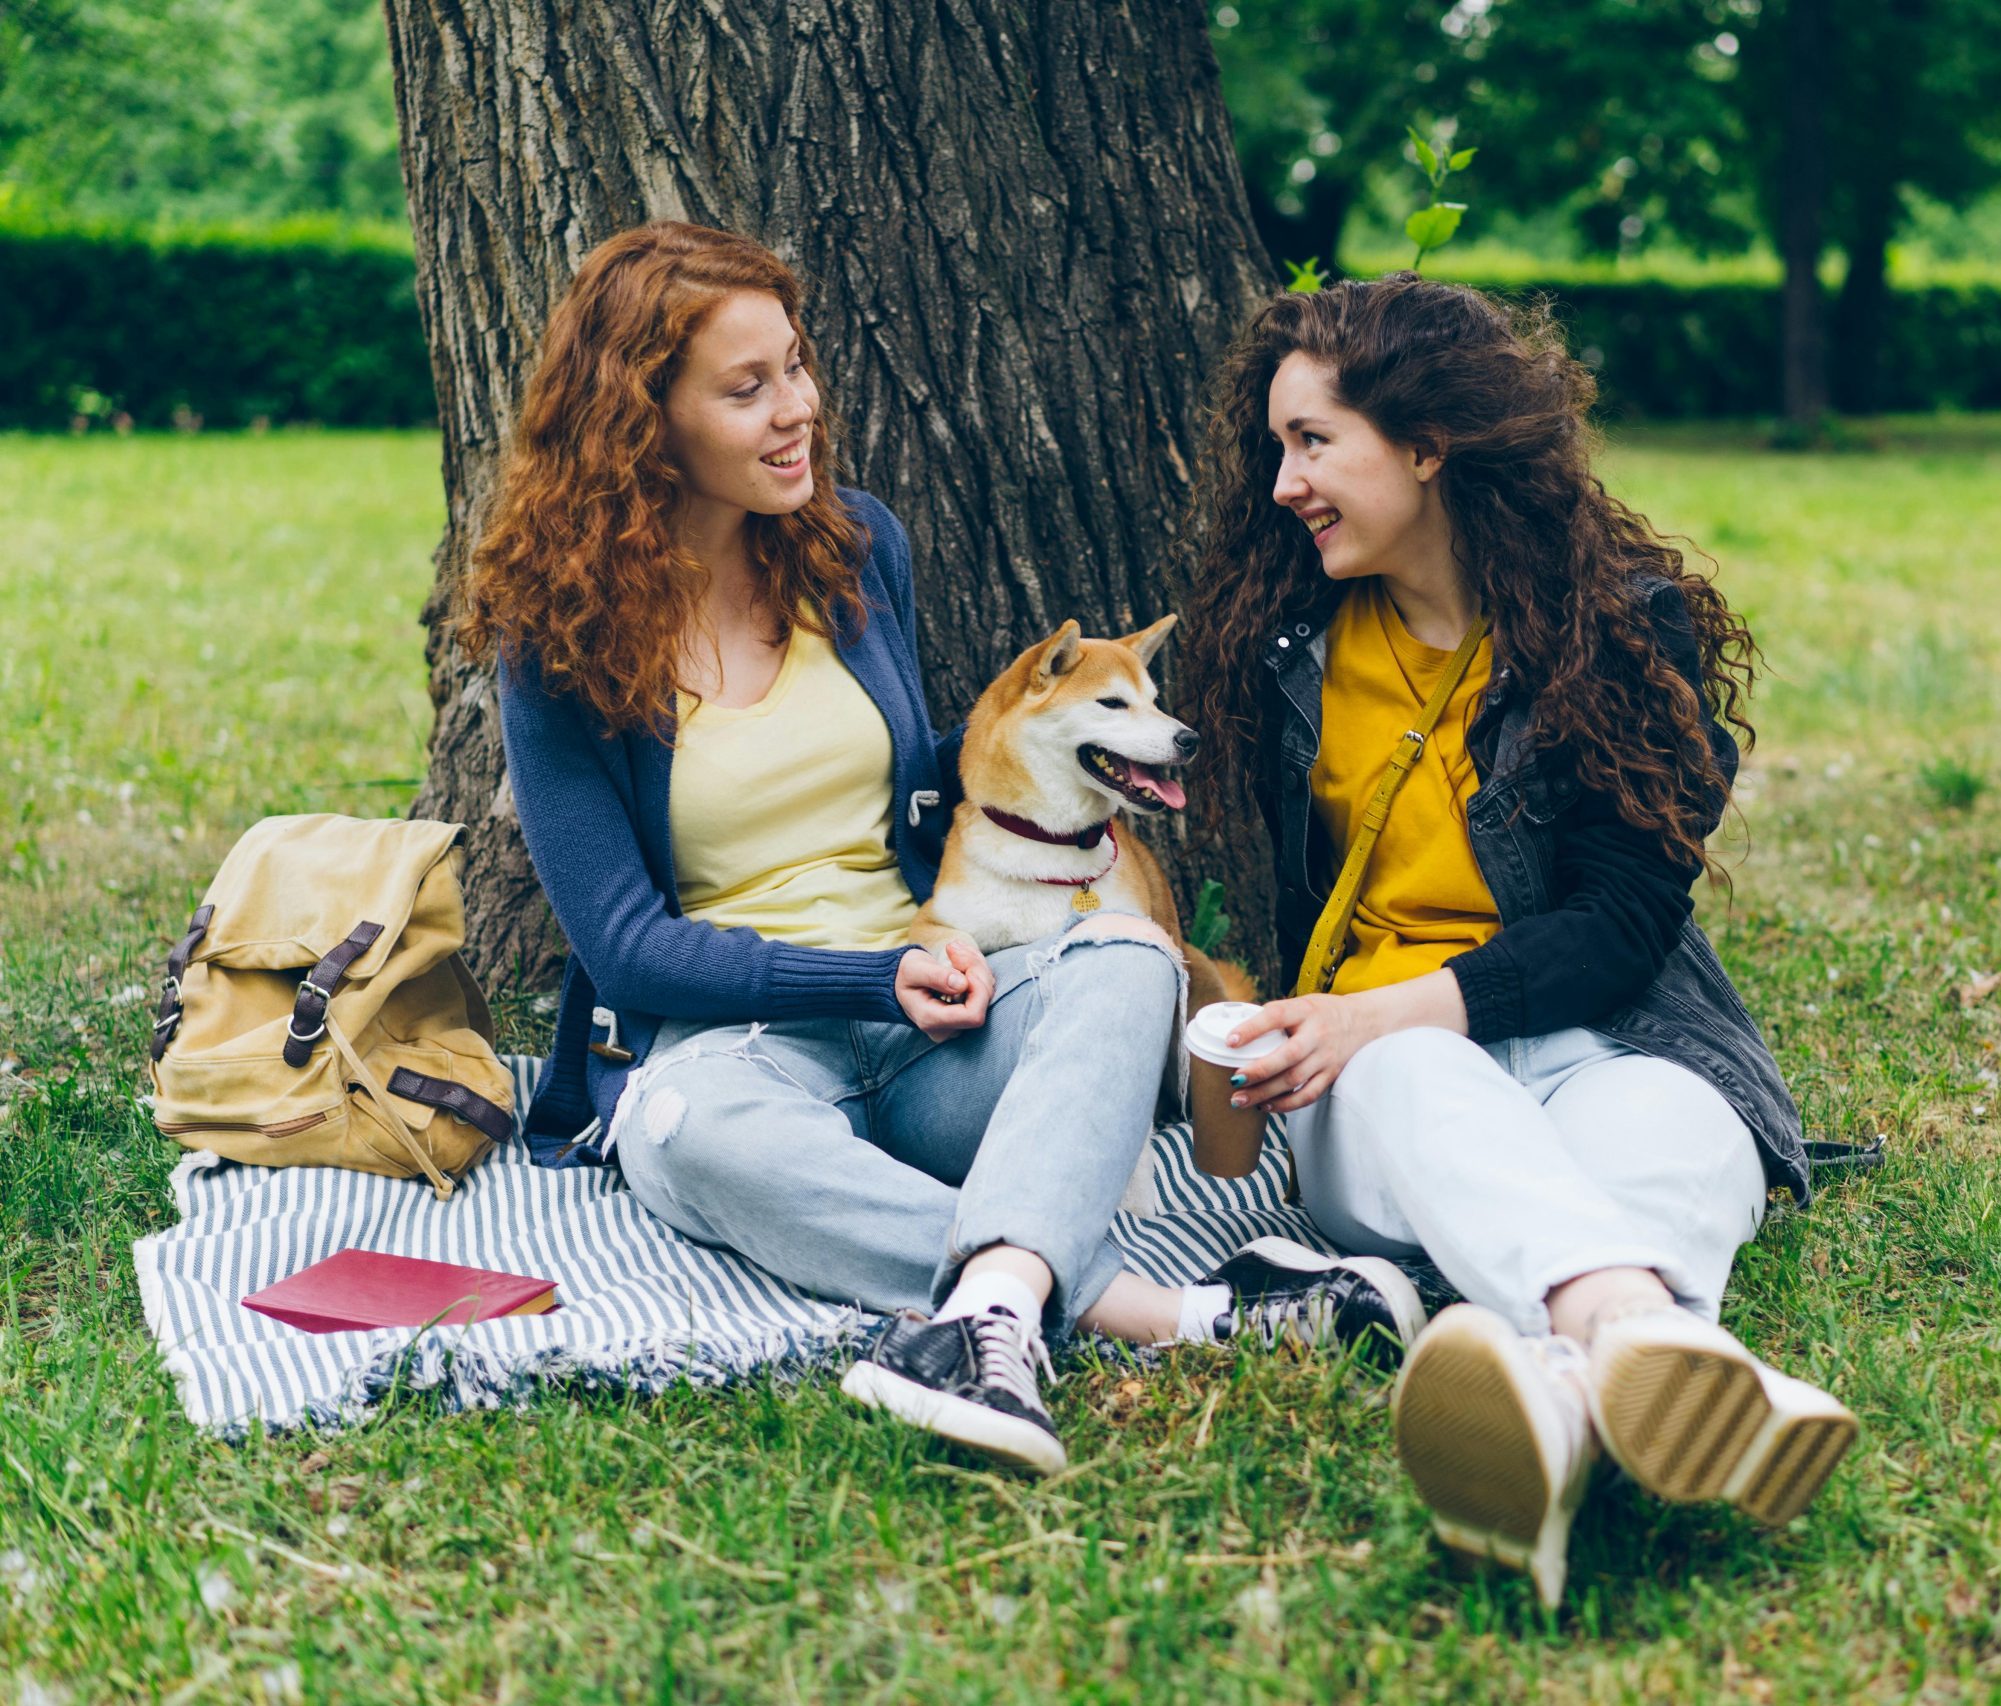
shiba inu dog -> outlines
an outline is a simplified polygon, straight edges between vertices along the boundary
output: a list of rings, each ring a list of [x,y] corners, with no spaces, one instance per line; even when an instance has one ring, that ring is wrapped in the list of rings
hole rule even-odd
[[[1083,913],[1110,912],[1148,920],[1167,936],[1188,967],[1190,1003],[1257,997],[1240,968],[1219,965],[1184,942],[1171,890],[1156,860],[1121,820],[1122,811],[1150,816],[1183,808],[1186,793],[1161,770],[1186,763],[1198,747],[1198,734],[1161,709],[1148,667],[1178,619],[1171,614],[1136,633],[1115,639],[1084,639],[1075,620],[1021,654],[982,694],[970,716],[959,762],[965,798],[956,809],[934,892],[913,921],[910,938],[942,959],[947,942],[965,939],[988,953],[1057,933]]]

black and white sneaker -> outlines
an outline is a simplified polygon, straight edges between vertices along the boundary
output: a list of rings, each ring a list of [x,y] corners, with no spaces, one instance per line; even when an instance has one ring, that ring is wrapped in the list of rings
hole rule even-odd
[[[866,1359],[855,1363],[842,1379],[842,1390],[851,1397],[953,1441],[1047,1475],[1064,1469],[1067,1456],[1038,1392],[1037,1367],[1055,1377],[1037,1323],[1024,1322],[1011,1311],[996,1307],[974,1316],[933,1320],[913,1312],[902,1312],[889,1324]]]
[[[1249,1242],[1199,1284],[1225,1284],[1232,1294],[1232,1312],[1217,1319],[1214,1334],[1219,1341],[1246,1334],[1270,1346],[1288,1337],[1303,1345],[1360,1344],[1371,1359],[1396,1364],[1427,1322],[1426,1311],[1414,1284],[1393,1262],[1381,1258],[1328,1256],[1286,1238],[1268,1236]]]

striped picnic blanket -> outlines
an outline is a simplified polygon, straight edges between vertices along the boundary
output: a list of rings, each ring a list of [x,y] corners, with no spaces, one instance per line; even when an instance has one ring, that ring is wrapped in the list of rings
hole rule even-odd
[[[498,1147],[448,1202],[438,1202],[427,1183],[329,1168],[257,1168],[190,1153],[171,1175],[180,1224],[137,1241],[133,1251],[145,1314],[191,1422],[234,1439],[259,1418],[267,1430],[352,1424],[395,1390],[435,1390],[449,1410],[520,1404],[541,1387],[654,1394],[683,1380],[716,1385],[758,1370],[796,1370],[846,1359],[880,1318],[808,1295],[740,1257],[686,1240],[642,1209],[614,1168],[538,1169],[519,1140]],[[241,1307],[241,1298],[348,1246],[555,1279],[560,1310],[463,1326],[310,1334]],[[1284,1204],[1283,1127],[1272,1122],[1258,1171],[1240,1181],[1210,1178],[1194,1171],[1186,1125],[1161,1127],[1152,1143],[1162,1214],[1144,1220],[1120,1213],[1111,1232],[1134,1268],[1168,1285],[1199,1278],[1249,1238],[1275,1233],[1328,1249],[1302,1212]],[[511,1056],[518,1134],[540,1062]]]

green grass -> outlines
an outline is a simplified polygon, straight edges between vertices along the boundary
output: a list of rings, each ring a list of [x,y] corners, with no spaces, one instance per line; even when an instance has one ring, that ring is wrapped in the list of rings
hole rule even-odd
[[[554,1392],[525,1414],[447,1416],[408,1398],[351,1433],[220,1446],[186,1427],[142,1327],[128,1244],[172,1215],[163,1182],[176,1156],[132,1104],[156,965],[233,834],[266,810],[403,810],[428,722],[418,618],[441,514],[434,439],[413,435],[0,442],[0,1059],[0,1627],[0,1699],[215,1701],[1036,1700],[1964,1700],[2001,1696],[2001,995],[1963,1008],[1952,989],[2001,964],[2001,798],[1944,802],[1926,767],[1992,761],[2001,647],[1990,543],[2001,529],[2001,429],[1969,421],[1886,425],[1879,450],[1774,457],[1744,433],[1688,428],[1620,443],[1608,461],[1615,488],[1713,551],[1772,664],[1742,789],[1734,897],[1705,894],[1704,915],[1818,1129],[1889,1135],[1889,1165],[1774,1220],[1741,1262],[1725,1319],[1764,1355],[1836,1388],[1864,1419],[1863,1441],[1804,1520],[1767,1537],[1721,1509],[1669,1509],[1607,1484],[1580,1519],[1564,1610],[1542,1615],[1521,1580],[1449,1568],[1387,1450],[1385,1382],[1331,1359],[1179,1354],[1152,1371],[1073,1359],[1052,1396],[1075,1466],[1052,1484],[1000,1477],[848,1408],[822,1379],[636,1404]]]

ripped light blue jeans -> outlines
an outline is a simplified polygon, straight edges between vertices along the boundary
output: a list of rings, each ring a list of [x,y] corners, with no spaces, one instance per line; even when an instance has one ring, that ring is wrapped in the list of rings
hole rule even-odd
[[[936,1308],[971,1255],[999,1243],[1034,1252],[1055,1275],[1045,1326],[1066,1333],[1120,1272],[1124,1260],[1106,1235],[1124,1188],[1147,1143],[1179,1006],[1182,966],[1165,944],[1119,935],[1144,921],[1100,913],[1058,936],[990,955],[997,988],[983,1027],[934,1044],[911,1025],[830,1018],[716,1026],[703,1021],[667,1021],[621,1097],[612,1124],[613,1149],[631,1189],[650,1212],[692,1240],[728,1247],[805,1290],[876,1311]]]

